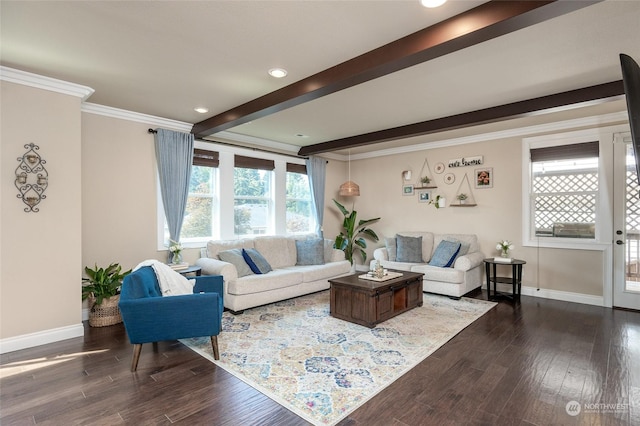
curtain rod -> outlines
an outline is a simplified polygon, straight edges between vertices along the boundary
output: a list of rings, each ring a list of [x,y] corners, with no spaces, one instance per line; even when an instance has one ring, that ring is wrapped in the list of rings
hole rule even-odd
[[[148,131],[148,133],[155,134],[157,133],[157,131],[153,129],[149,128]]]

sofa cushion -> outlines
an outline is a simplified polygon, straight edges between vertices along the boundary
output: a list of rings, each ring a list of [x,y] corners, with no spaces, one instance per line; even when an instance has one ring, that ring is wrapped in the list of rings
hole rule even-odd
[[[464,271],[448,268],[437,267],[428,265],[416,265],[411,268],[411,272],[424,273],[423,280],[428,281],[435,281],[454,284],[463,284],[465,281],[465,275]]]
[[[385,246],[387,250],[388,260],[391,261],[396,261],[397,257],[397,252],[396,237],[389,237],[385,238]]]
[[[289,287],[301,284],[303,281],[303,272],[293,269],[276,269],[268,274],[257,275],[253,274],[226,283],[229,294],[240,295],[244,295],[258,293],[266,291]]]
[[[295,239],[281,236],[261,236],[254,239],[254,248],[262,254],[274,270],[295,265],[296,263],[296,258]]]
[[[249,249],[242,249],[242,254],[244,259],[252,271],[256,274],[265,274],[273,270],[264,257],[255,249]]]
[[[237,240],[212,240],[207,242],[206,257],[214,259],[218,259],[218,252],[239,248],[239,249],[246,248],[254,248],[253,240],[249,239],[239,239]]]
[[[349,273],[351,269],[350,261],[343,260],[336,262],[329,262],[321,265],[294,266],[286,269],[289,270],[294,270],[302,273],[304,283],[327,279]]]
[[[237,249],[226,250],[218,253],[218,258],[223,261],[233,264],[237,268],[238,277],[242,277],[248,275],[252,275],[254,274],[244,259],[242,253],[242,249],[236,248]]]
[[[469,252],[470,247],[470,243],[466,241],[460,241],[456,239],[451,237],[449,237],[445,238],[446,241],[450,241],[456,243],[460,243],[460,248],[456,255],[456,256],[451,263],[452,266],[458,258],[465,255]]]
[[[396,236],[397,255],[396,260],[399,262],[411,262],[418,263],[422,262],[422,236],[416,237],[397,235]]]
[[[320,265],[325,263],[324,254],[324,239],[309,239],[307,240],[297,240],[295,241],[297,256],[296,265]]]
[[[460,242],[455,242],[444,240],[442,240],[438,245],[428,265],[440,267],[450,267],[455,259],[459,251],[461,246]]]

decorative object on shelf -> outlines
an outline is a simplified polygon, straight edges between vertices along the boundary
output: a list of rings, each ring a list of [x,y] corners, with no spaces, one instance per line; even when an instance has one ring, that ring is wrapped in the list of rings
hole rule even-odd
[[[342,184],[339,189],[339,196],[359,196],[360,194],[359,186],[351,180],[350,171],[350,151],[349,149],[348,168],[348,181]]]
[[[437,209],[446,207],[446,199],[439,195],[437,195],[431,199],[428,203],[433,206]]]
[[[469,182],[468,178],[466,173],[465,173],[456,192],[456,197],[457,202],[450,205],[453,207],[469,207],[476,206],[475,200]]]
[[[418,192],[419,198],[419,202],[430,202],[432,198],[431,195],[431,191],[420,191]]]
[[[183,248],[180,242],[172,241],[174,240],[169,240],[170,242],[169,248],[169,252],[171,256],[171,260],[170,258],[172,264],[182,264],[182,253],[181,253]]]
[[[475,187],[479,189],[489,188],[493,188],[493,168],[483,168],[475,170]]]
[[[402,172],[402,177],[404,181],[409,181],[411,180],[412,172],[411,170],[406,170]]]
[[[85,266],[85,273],[88,277],[81,280],[89,285],[82,286],[82,300],[89,299],[89,325],[93,327],[99,327],[117,324],[122,322],[121,316],[118,306],[120,289],[123,279],[132,271],[121,272],[121,266],[116,263],[112,263],[106,268],[98,267],[96,263],[94,269]]]
[[[344,251],[346,259],[350,261],[352,267],[355,266],[353,257],[354,253],[359,253],[365,263],[367,256],[365,249],[367,248],[365,237],[375,242],[379,240],[377,234],[367,226],[378,221],[380,218],[357,220],[357,210],[349,212],[344,206],[334,199],[334,202],[344,216],[343,225],[343,229],[334,241],[334,248]]]
[[[501,252],[500,253],[500,257],[504,259],[509,259],[509,251],[513,249],[513,245],[510,241],[506,240],[502,240],[496,244],[496,249]]]
[[[449,185],[454,183],[455,181],[455,175],[452,173],[447,173],[444,177],[444,182]]]
[[[416,185],[417,188],[438,188],[433,182],[433,180],[427,158],[424,159],[423,165],[421,169],[417,184]]]
[[[39,208],[35,207],[47,196],[44,193],[48,186],[48,173],[44,165],[46,162],[38,153],[39,147],[33,143],[23,145],[27,150],[23,156],[16,158],[19,164],[15,171],[15,185],[19,192],[16,197],[20,199],[27,205],[24,209],[25,212],[38,212]]]
[[[403,190],[402,188],[403,195],[408,196],[414,195],[414,185],[412,184],[406,184],[404,185],[403,186]]]
[[[436,164],[434,168],[434,172],[437,174],[441,174],[444,172],[445,168],[445,167],[444,163],[440,162]]]

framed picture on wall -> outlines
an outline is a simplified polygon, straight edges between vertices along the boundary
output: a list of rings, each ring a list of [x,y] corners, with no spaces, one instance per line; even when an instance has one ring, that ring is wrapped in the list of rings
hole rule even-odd
[[[488,188],[493,188],[493,182],[494,178],[493,173],[493,168],[481,168],[479,169],[475,169],[475,188],[481,189]]]
[[[403,186],[403,195],[408,196],[414,195],[414,185],[412,184],[406,184],[404,185]]]
[[[420,191],[418,192],[419,198],[419,202],[427,202],[431,201],[431,191]]]

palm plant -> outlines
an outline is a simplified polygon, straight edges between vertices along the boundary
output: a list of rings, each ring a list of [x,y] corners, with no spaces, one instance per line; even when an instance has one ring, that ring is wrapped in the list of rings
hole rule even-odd
[[[376,242],[379,240],[377,234],[367,226],[379,220],[379,218],[370,219],[357,221],[357,211],[354,210],[350,212],[334,198],[334,202],[344,216],[343,227],[343,231],[335,238],[334,247],[345,252],[345,257],[353,265],[354,261],[353,259],[354,253],[359,253],[365,263],[367,255],[365,250],[367,246],[364,238],[368,238]]]

